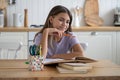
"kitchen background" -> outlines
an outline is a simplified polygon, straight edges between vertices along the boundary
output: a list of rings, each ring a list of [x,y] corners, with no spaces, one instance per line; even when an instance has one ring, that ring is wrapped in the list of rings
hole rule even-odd
[[[74,18],[74,9],[78,6],[84,9],[85,0],[13,0],[17,2],[16,3],[12,5],[8,5],[7,7],[7,11],[8,25],[7,27],[12,27],[13,25],[13,14],[15,13],[19,13],[23,15],[24,15],[24,9],[28,9],[28,26],[33,25],[31,24],[39,25],[44,24],[46,18],[48,14],[48,13],[52,7],[59,4],[59,5],[63,5],[70,9],[71,13],[72,12]],[[76,36],[77,36],[81,43],[82,42],[87,42],[88,44],[87,50],[86,51],[86,55],[92,58],[99,59],[107,59],[117,63],[120,64],[120,48],[120,32],[118,31],[106,31],[102,30],[104,31],[90,31],[84,32],[86,31],[80,31],[74,32]],[[113,28],[114,15],[114,11],[117,6],[118,8],[120,4],[120,0],[98,0],[99,2],[99,15],[104,21],[103,28],[105,25],[105,27],[109,26],[108,29],[111,25]],[[31,44],[34,36],[36,32],[29,32],[29,36],[28,36],[28,32],[1,32],[1,36],[0,36],[2,40],[11,40],[15,39],[16,40],[20,40],[23,42],[24,42],[23,50],[21,50],[23,54],[22,53],[21,58],[24,58],[24,55],[26,59],[25,52],[27,53],[27,51],[23,51],[27,48],[28,48],[28,41],[30,45]],[[86,23],[85,25],[83,13],[83,11],[81,15],[80,13],[81,21],[79,28],[80,27],[85,27]],[[74,24],[73,22],[73,26],[74,28]],[[16,27],[15,25],[14,27]],[[20,25],[19,27],[21,27]],[[29,37],[29,40],[28,38]]]
[[[78,6],[84,9],[84,6],[85,0],[16,0],[16,4],[12,5],[8,5],[7,10],[8,26],[13,26],[13,13],[20,13],[24,15],[24,9],[28,9],[28,25],[31,26],[29,25],[34,24],[39,25],[44,24],[46,18],[48,14],[48,13],[52,7],[59,4],[59,5],[63,5],[70,9],[71,13],[72,12],[74,18],[74,12],[73,8],[74,10],[76,6]],[[104,20],[104,24],[102,25],[109,26],[113,25],[114,15],[114,10],[117,6],[118,8],[120,4],[120,0],[98,0],[99,2],[99,16]],[[80,14],[81,18],[81,21],[80,26],[82,26],[87,25],[84,22],[84,20],[83,11],[81,15]]]

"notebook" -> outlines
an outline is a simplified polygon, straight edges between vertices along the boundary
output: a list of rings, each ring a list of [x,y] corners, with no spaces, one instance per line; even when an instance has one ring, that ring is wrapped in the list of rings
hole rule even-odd
[[[91,70],[93,68],[92,65],[84,63],[59,63],[58,65],[61,67],[72,70],[76,71],[85,70]]]
[[[56,67],[59,73],[75,73],[84,74],[89,72],[89,70],[83,70],[75,71],[67,69],[57,66],[58,67]]]

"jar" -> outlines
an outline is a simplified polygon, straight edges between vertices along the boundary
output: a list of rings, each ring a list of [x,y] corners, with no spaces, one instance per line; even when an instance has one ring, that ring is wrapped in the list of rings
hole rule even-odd
[[[3,10],[0,10],[0,27],[3,27],[4,25],[4,15]]]

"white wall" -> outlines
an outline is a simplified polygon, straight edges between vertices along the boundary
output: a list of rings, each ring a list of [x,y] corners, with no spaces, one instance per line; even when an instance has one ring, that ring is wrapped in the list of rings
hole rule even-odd
[[[13,13],[19,13],[24,14],[24,9],[26,8],[28,9],[28,13],[29,27],[32,24],[38,24],[36,25],[44,24],[46,18],[48,14],[48,13],[53,6],[58,5],[58,4],[63,5],[70,9],[70,10],[73,14],[73,10],[72,9],[76,7],[78,5],[83,8],[85,0],[16,0],[16,4],[14,5],[9,5],[7,8],[8,24],[8,26],[13,26]],[[99,13],[100,17],[104,20],[104,25],[110,26],[108,25],[113,25],[113,18],[114,12],[114,8],[116,8],[118,4],[118,1],[120,1],[120,0],[97,0],[99,1]],[[83,15],[82,18],[81,26],[84,25],[85,25]]]

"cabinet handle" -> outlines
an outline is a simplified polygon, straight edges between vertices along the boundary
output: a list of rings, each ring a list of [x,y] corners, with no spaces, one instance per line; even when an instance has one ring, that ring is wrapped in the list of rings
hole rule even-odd
[[[90,33],[92,34],[91,35],[95,36],[95,35],[99,34],[98,33],[94,31]]]

